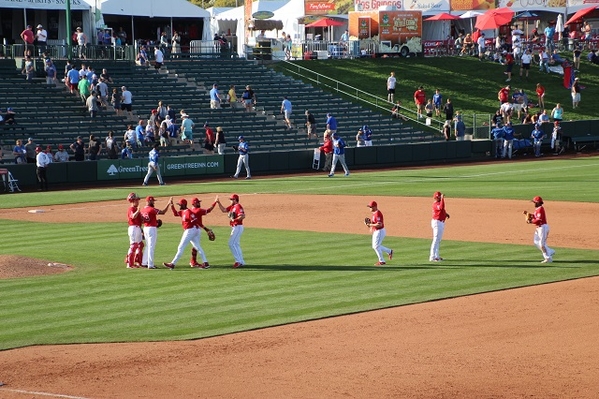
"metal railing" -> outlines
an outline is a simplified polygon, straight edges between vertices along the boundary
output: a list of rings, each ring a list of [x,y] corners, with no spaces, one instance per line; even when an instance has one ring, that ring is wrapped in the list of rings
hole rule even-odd
[[[391,111],[395,104],[391,103],[386,99],[359,89],[296,64],[288,61],[280,61],[284,62],[285,68],[290,74],[298,76],[305,80],[309,81],[320,87],[325,87],[341,95],[366,104],[377,110],[383,114],[387,114],[391,116]],[[424,130],[440,132],[443,122],[435,119],[430,119],[430,125],[426,123],[426,118],[419,119],[415,110],[400,106],[400,111],[401,119],[409,121],[416,126],[418,126]]]

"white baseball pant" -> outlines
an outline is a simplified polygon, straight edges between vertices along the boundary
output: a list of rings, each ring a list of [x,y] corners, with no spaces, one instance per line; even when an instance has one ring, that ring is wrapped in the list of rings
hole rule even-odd
[[[203,250],[200,244],[201,230],[197,227],[193,227],[189,229],[185,229],[182,236],[178,247],[177,252],[173,259],[171,263],[176,264],[183,254],[184,251],[188,244],[191,243],[192,247],[195,248],[201,257],[203,262],[206,263],[207,259]]]
[[[378,258],[378,262],[384,262],[383,253],[390,254],[392,250],[382,245],[383,240],[386,235],[386,228],[381,228],[383,229],[374,230],[372,234],[372,246]]]
[[[236,262],[243,264],[245,264],[240,244],[241,233],[242,234],[244,230],[244,225],[238,225],[237,226],[233,226],[231,232],[230,237],[228,243],[230,249]]]
[[[336,167],[338,160],[341,164],[346,175],[349,175],[349,170],[345,161],[345,154],[333,154],[332,164],[330,174],[334,175]]]
[[[511,140],[504,140],[504,145],[503,149],[502,158],[505,158],[507,153],[509,159],[513,158],[512,157],[513,143],[513,139]]]
[[[149,164],[148,162],[148,170],[143,183],[147,185],[149,180],[155,170],[160,185],[164,184],[163,183],[163,182],[159,165],[155,164],[157,163],[150,162]]]
[[[237,166],[237,168],[234,177],[238,177],[241,171],[242,164],[244,167],[245,165],[246,173],[247,177],[251,177],[251,174],[249,166],[249,156],[250,155],[247,154],[243,155],[239,155]]]
[[[144,247],[144,251],[142,260],[142,264],[150,267],[154,266],[154,253],[157,240],[157,228],[155,227],[144,226],[144,229],[143,229],[146,242],[146,246]]]
[[[543,254],[544,259],[550,259],[555,251],[546,245],[546,242],[549,234],[550,228],[548,224],[543,225],[539,226],[535,229],[533,240],[534,244]]]
[[[429,259],[431,261],[440,257],[439,253],[440,243],[442,239],[444,231],[445,224],[443,221],[432,219],[431,221],[431,225],[433,232],[433,239],[431,245]]]

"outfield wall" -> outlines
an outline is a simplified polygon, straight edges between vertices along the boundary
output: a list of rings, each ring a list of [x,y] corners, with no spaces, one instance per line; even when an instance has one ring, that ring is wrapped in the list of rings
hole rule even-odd
[[[479,161],[488,157],[492,150],[492,141],[485,140],[475,141],[450,141],[353,148],[346,148],[346,161],[350,169],[368,169],[417,166],[432,164]],[[117,160],[102,159],[98,161],[91,161],[59,163],[52,163],[46,172],[50,188],[54,185],[66,186],[89,185],[97,184],[103,186],[109,185],[113,182],[126,183],[132,182],[141,183],[147,171],[147,159]],[[235,153],[223,155],[207,155],[172,157],[165,157],[160,160],[160,167],[165,181],[209,177],[222,177],[234,174],[238,157]],[[250,154],[250,167],[253,175],[306,173],[312,171],[314,150],[280,151]],[[29,190],[37,188],[35,164],[18,165],[12,164],[5,164],[0,167],[8,169],[17,180],[20,188]],[[152,176],[151,184],[156,184],[156,177]]]

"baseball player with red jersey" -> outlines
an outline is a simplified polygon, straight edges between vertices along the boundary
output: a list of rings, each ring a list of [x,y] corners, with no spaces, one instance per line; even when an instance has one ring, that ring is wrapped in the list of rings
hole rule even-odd
[[[439,262],[443,260],[439,254],[440,243],[444,232],[445,222],[450,216],[445,209],[445,203],[444,196],[445,195],[438,191],[433,194],[434,201],[432,205],[432,216],[431,225],[433,232],[433,238],[430,250],[429,262]]]
[[[235,261],[233,268],[241,268],[245,263],[240,245],[240,238],[244,230],[243,221],[245,218],[245,213],[243,208],[239,202],[239,196],[236,194],[232,194],[229,199],[232,203],[228,206],[224,208],[217,196],[216,200],[215,200],[222,212],[228,214],[231,228],[231,233],[228,244],[231,251],[234,257]]]
[[[376,201],[371,201],[367,206],[372,210],[372,216],[369,221],[365,221],[366,226],[369,227],[372,233],[372,247],[377,255],[378,261],[374,266],[380,266],[386,264],[383,257],[383,252],[387,253],[390,261],[392,260],[393,254],[393,250],[382,245],[383,240],[386,235],[386,230],[384,224],[384,218],[382,212],[378,209],[378,205]]]
[[[533,241],[535,246],[541,250],[544,260],[540,263],[549,263],[553,261],[552,257],[555,253],[555,251],[547,246],[546,242],[549,234],[550,229],[547,220],[545,211],[543,205],[544,204],[543,200],[540,196],[536,196],[531,200],[535,205],[535,210],[532,216],[529,220],[529,224],[534,224],[536,227]]]
[[[196,216],[196,225],[200,234],[199,234],[201,239],[201,231],[198,229],[204,229],[208,234],[211,230],[207,227],[203,225],[202,216],[206,215],[213,210],[217,203],[215,201],[209,208],[205,209],[201,208],[201,200],[196,197],[192,199],[192,204],[193,208],[191,210]],[[192,247],[190,263],[191,267],[202,267],[197,261],[198,250]],[[202,253],[203,264],[209,267],[208,263]]]
[[[142,267],[147,267],[149,269],[157,269],[154,265],[154,254],[157,238],[157,232],[158,222],[157,215],[164,215],[168,209],[172,204],[172,198],[167,204],[164,209],[161,210],[154,207],[154,204],[156,200],[153,196],[148,196],[146,199],[146,205],[140,212],[143,224],[144,225],[143,230],[146,241],[146,245],[143,254],[142,263]]]
[[[190,242],[193,248],[193,249],[200,253],[203,263],[198,265],[197,261],[190,263],[191,267],[198,267],[202,269],[207,269],[210,267],[204,252],[200,244],[200,231],[199,226],[204,227],[201,223],[201,215],[208,213],[199,207],[194,210],[187,208],[187,199],[180,199],[178,203],[180,209],[178,212],[175,208],[171,197],[170,201],[173,214],[175,216],[181,217],[182,225],[184,231],[178,247],[177,252],[172,261],[163,263],[164,266],[170,269],[174,269],[177,262],[183,254],[183,252]],[[195,204],[200,202],[198,198],[195,198],[191,201]],[[199,215],[200,221],[197,220]],[[210,209],[211,211],[214,206]]]
[[[128,219],[128,233],[130,245],[128,252],[125,258],[125,262],[128,268],[139,268],[141,263],[144,244],[143,243],[141,226],[142,222],[139,205],[139,201],[140,199],[136,193],[133,192],[128,195],[127,199],[131,204],[127,211]]]

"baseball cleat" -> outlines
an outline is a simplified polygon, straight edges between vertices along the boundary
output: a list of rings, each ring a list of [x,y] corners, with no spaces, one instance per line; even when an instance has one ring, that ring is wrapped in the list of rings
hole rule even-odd
[[[158,269],[154,266],[149,266],[146,268],[151,269]]]
[[[391,259],[392,261],[394,251],[392,249],[388,255],[390,261]]]
[[[335,175],[333,174],[328,174],[328,177],[332,177]]]
[[[550,257],[551,258],[547,258],[540,262],[543,263],[550,263],[552,262],[552,258]]]
[[[175,264],[166,262],[164,262],[163,265],[168,268],[172,270],[173,269],[175,268]]]
[[[240,268],[244,265],[242,263],[236,262],[235,262],[233,266],[233,268]]]
[[[386,262],[378,262],[373,265],[377,266],[386,265]]]
[[[432,262],[439,262],[443,261],[443,258],[437,257],[439,258],[430,258],[429,261]]]
[[[127,268],[130,269],[136,269],[141,267],[138,265],[133,265],[129,266],[128,264]]]
[[[210,266],[208,262],[204,262],[203,264],[197,266],[202,269],[206,269],[210,268]]]
[[[196,262],[197,263],[190,263],[190,267],[193,268],[198,268],[202,265],[200,264]]]

